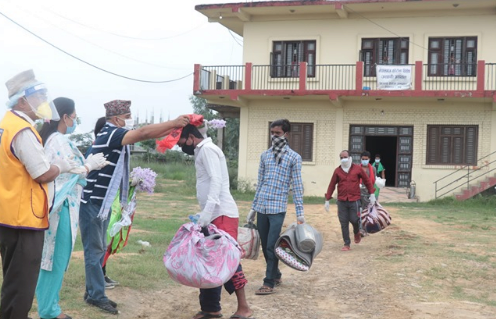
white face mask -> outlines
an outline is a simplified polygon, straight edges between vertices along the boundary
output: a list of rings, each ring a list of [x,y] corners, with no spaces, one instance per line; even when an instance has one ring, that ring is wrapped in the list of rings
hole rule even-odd
[[[128,130],[130,130],[134,129],[134,120],[132,118],[128,119],[123,119],[119,117],[118,118],[123,121],[124,121],[125,125],[122,127]]]
[[[125,124],[124,128],[130,130],[134,129],[134,120],[132,119],[125,119]]]
[[[351,166],[352,162],[352,158],[350,157],[348,158],[344,158],[340,160],[341,162],[341,166],[347,173],[348,171]]]

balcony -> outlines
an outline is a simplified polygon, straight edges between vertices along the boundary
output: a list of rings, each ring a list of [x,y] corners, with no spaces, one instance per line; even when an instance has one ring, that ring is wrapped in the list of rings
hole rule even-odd
[[[305,97],[309,96],[327,98],[333,100],[340,98],[363,96],[378,97],[424,97],[438,99],[443,98],[475,98],[482,99],[489,98],[496,104],[495,92],[496,88],[496,63],[486,63],[482,61],[472,64],[438,64],[434,65],[424,64],[421,60],[411,65],[411,87],[407,89],[393,90],[378,89],[376,76],[363,76],[372,72],[362,63],[335,65],[320,65],[310,66],[304,62],[294,65],[256,65],[250,64],[234,66],[207,66],[195,65],[194,78],[194,94],[209,99],[211,103],[223,104],[237,106],[240,98],[247,99],[262,97]]]

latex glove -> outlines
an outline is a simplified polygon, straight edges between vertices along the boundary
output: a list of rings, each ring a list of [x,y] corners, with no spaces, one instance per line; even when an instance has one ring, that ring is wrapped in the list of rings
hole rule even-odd
[[[84,165],[88,170],[88,172],[94,170],[99,170],[104,167],[109,163],[105,158],[103,154],[104,153],[98,153],[96,154],[90,154],[86,160]]]
[[[253,209],[251,209],[248,214],[247,219],[246,218],[247,223],[253,223],[255,219],[256,213]]]
[[[303,215],[299,216],[297,218],[297,223],[299,224],[303,224],[305,223],[305,219]]]
[[[86,167],[84,166],[81,166],[74,168],[69,171],[69,173],[76,174],[81,174],[86,173],[88,172]]]
[[[376,203],[376,199],[375,194],[370,194],[369,199],[371,205],[374,205]]]
[[[328,200],[326,200],[325,203],[325,208],[326,212],[329,212],[330,208],[330,204]]]
[[[204,211],[200,213],[200,217],[198,220],[197,224],[202,227],[206,227],[211,221],[212,213],[210,212],[206,212]]]
[[[66,159],[56,158],[53,163],[50,164],[57,166],[59,169],[59,174],[71,172],[70,171],[73,169],[78,167],[79,166],[77,162],[73,160],[68,158]]]

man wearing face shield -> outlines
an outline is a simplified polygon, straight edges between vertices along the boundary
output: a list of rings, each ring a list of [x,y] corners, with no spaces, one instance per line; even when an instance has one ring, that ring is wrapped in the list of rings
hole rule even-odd
[[[79,218],[79,223],[84,252],[86,283],[86,290],[83,298],[88,304],[99,308],[104,311],[113,314],[118,314],[117,304],[105,296],[105,281],[102,266],[107,245],[106,240],[111,207],[119,188],[121,206],[126,208],[129,188],[130,156],[129,145],[149,139],[162,137],[170,133],[173,129],[187,125],[189,121],[188,116],[180,116],[175,120],[156,124],[152,124],[133,130],[134,122],[130,112],[131,101],[125,100],[114,100],[104,104],[106,112],[106,122],[96,137],[94,143],[88,151],[87,155],[103,152],[105,159],[111,163],[100,170],[92,170],[87,177],[87,184],[83,190]]]
[[[336,186],[338,187],[337,205],[338,209],[338,216],[341,227],[342,235],[344,241],[344,245],[341,250],[349,252],[351,243],[349,231],[349,224],[351,223],[353,227],[354,241],[357,245],[361,240],[359,229],[359,218],[358,214],[361,206],[361,200],[360,181],[364,184],[369,194],[369,200],[371,204],[375,203],[374,187],[369,178],[360,165],[352,164],[352,158],[347,150],[343,150],[340,154],[340,159],[341,165],[335,169],[325,196],[325,210],[329,213],[329,201],[332,197]]]
[[[266,261],[266,272],[263,284],[254,294],[261,295],[267,295],[275,292],[274,287],[282,284],[281,273],[278,267],[278,259],[275,254],[275,244],[280,235],[287,209],[288,195],[291,187],[296,211],[296,218],[298,223],[305,223],[303,204],[303,186],[301,176],[302,157],[288,146],[287,138],[291,128],[290,123],[287,119],[280,119],[271,123],[270,130],[272,146],[261,154],[258,176],[257,188],[250,212],[247,217],[247,222],[253,222],[257,216],[257,225],[260,236],[264,257]]]
[[[40,136],[34,127],[34,121],[38,119],[55,120],[59,118],[43,84],[36,80],[32,69],[17,75],[6,82],[9,99],[6,105],[10,108],[0,123],[0,184],[0,248],[3,270],[3,281],[1,291],[0,318],[26,318],[31,307],[40,268],[44,238],[44,232],[48,227],[49,208],[51,204],[48,199],[48,183],[54,181],[59,174],[68,172],[79,165],[70,159],[58,159],[51,163],[47,159]]]

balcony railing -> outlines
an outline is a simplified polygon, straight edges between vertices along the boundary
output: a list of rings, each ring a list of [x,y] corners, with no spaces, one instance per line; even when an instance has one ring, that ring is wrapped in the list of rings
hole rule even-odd
[[[195,66],[195,82],[194,87],[195,91],[235,90],[248,91],[272,90],[287,91],[360,91],[377,90],[377,77],[364,77],[363,62],[358,62],[354,64],[330,65],[309,65],[303,62],[296,65],[253,65],[249,62],[245,65],[225,66]],[[482,61],[470,64],[424,64],[419,60],[412,66],[411,81],[411,89],[406,91],[471,91],[481,93],[485,91],[496,91],[496,63],[486,63]]]

